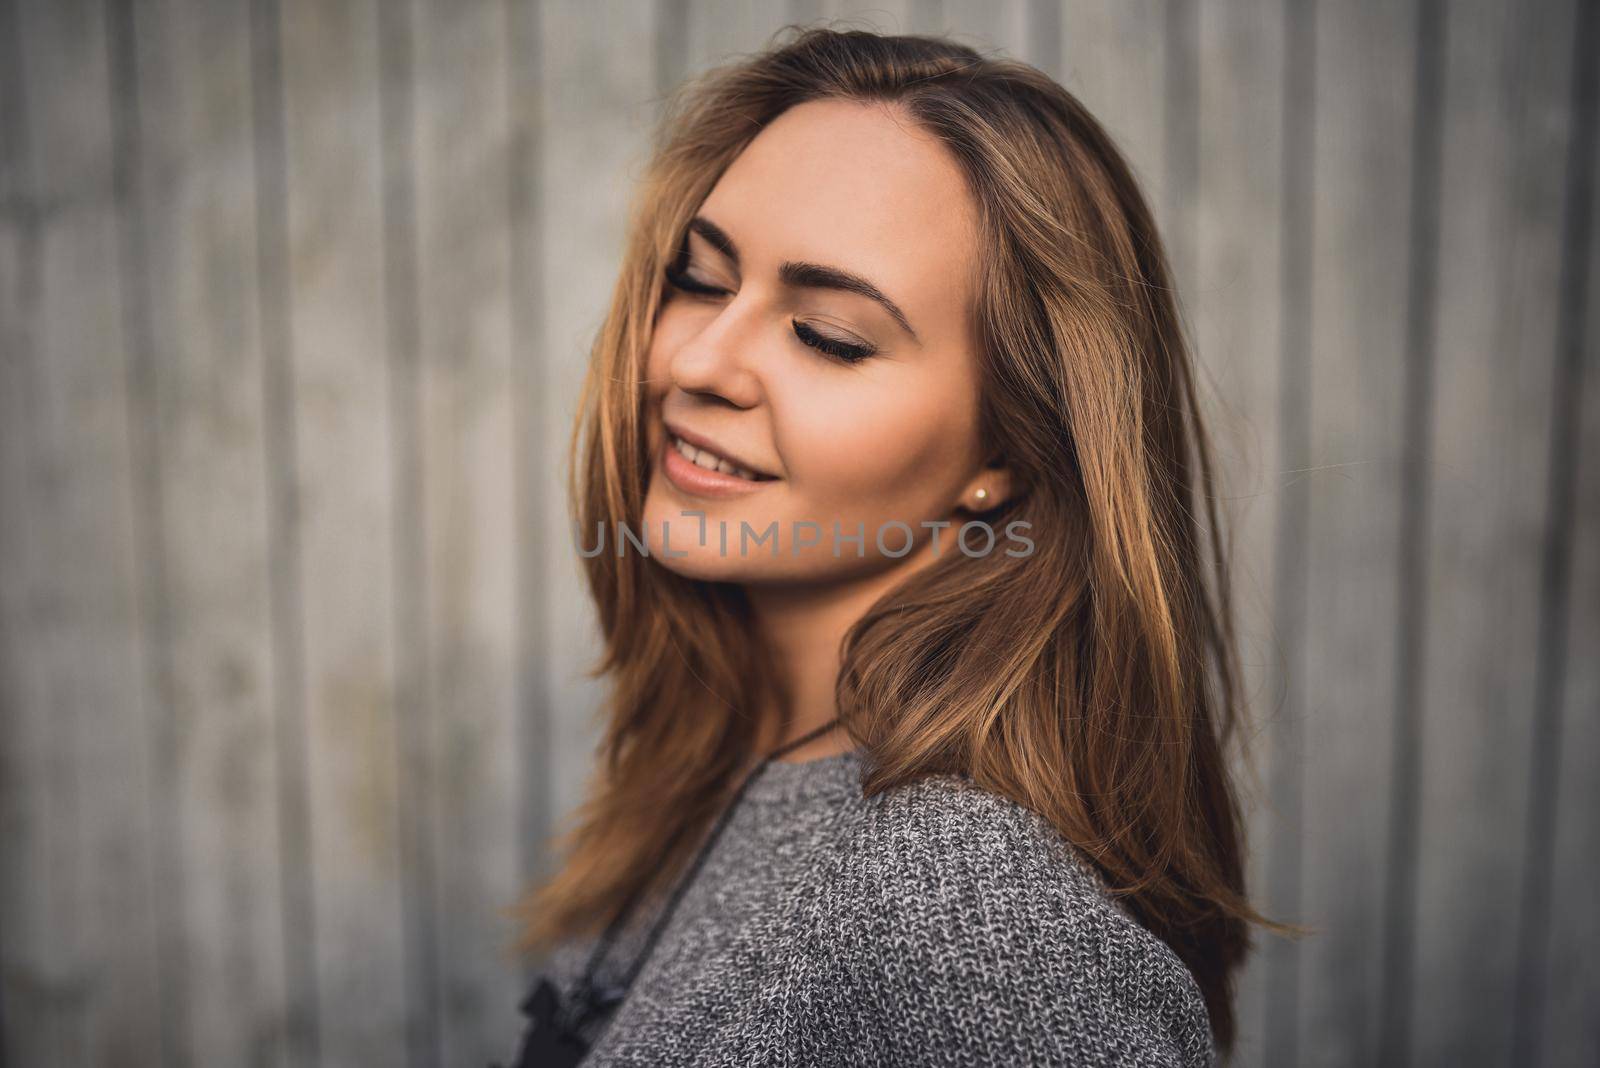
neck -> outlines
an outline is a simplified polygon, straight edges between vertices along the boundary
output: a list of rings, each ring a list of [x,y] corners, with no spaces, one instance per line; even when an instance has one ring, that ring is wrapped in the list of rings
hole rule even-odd
[[[772,698],[763,712],[765,751],[770,751],[828,723],[839,714],[835,692],[841,665],[841,644],[846,633],[879,598],[934,558],[926,542],[890,567],[842,582],[774,585],[754,583],[746,587],[747,597],[763,634],[772,649],[774,660],[791,699],[788,720]],[[831,756],[854,747],[844,730],[833,730],[779,758],[783,761],[798,762]]]

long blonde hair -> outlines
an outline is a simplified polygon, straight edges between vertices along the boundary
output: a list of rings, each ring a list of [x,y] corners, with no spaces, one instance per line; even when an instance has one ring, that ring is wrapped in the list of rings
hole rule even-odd
[[[973,313],[981,366],[980,431],[987,446],[1004,454],[1024,487],[1001,517],[1031,522],[1031,556],[946,554],[880,600],[846,635],[836,693],[842,721],[869,764],[868,794],[939,773],[957,773],[1044,816],[1093,863],[1133,915],[1185,960],[1205,996],[1219,1049],[1234,1042],[1233,979],[1250,946],[1249,923],[1289,931],[1255,912],[1244,892],[1241,819],[1225,754],[1241,723],[1226,545],[1215,502],[1213,465],[1165,253],[1143,195],[1113,141],[1076,98],[1038,70],[936,37],[785,27],[793,39],[689,81],[670,97],[632,211],[627,246],[609,313],[594,345],[573,437],[569,487],[578,530],[640,528],[649,468],[644,427],[643,359],[663,292],[662,276],[693,214],[726,167],[765,125],[792,105],[824,97],[895,103],[944,143],[962,168],[982,224]],[[606,645],[593,673],[610,677],[605,736],[592,789],[564,843],[562,867],[517,906],[523,951],[602,928],[636,895],[666,886],[722,803],[759,736],[752,710],[787,701],[739,586],[686,580],[639,553],[600,552],[584,560]]]

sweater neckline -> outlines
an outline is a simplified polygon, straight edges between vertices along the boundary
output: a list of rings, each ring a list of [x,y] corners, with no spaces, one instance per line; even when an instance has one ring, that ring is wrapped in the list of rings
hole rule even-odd
[[[859,790],[863,759],[857,749],[848,751],[802,762],[771,761],[762,768],[746,789],[743,802],[764,805],[791,805],[826,795]]]

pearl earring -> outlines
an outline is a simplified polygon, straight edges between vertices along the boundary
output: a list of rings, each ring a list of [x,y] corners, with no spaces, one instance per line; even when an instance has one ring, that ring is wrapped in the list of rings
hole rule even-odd
[[[989,492],[984,488],[978,488],[975,492],[975,498],[980,502],[986,500]]]

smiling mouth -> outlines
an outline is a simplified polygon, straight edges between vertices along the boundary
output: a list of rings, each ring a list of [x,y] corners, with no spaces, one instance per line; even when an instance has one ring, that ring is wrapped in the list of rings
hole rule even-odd
[[[719,473],[752,482],[763,482],[776,480],[773,476],[758,473],[733,463],[726,458],[706,449],[702,449],[688,443],[676,435],[668,433],[668,445],[687,461],[702,469]]]

